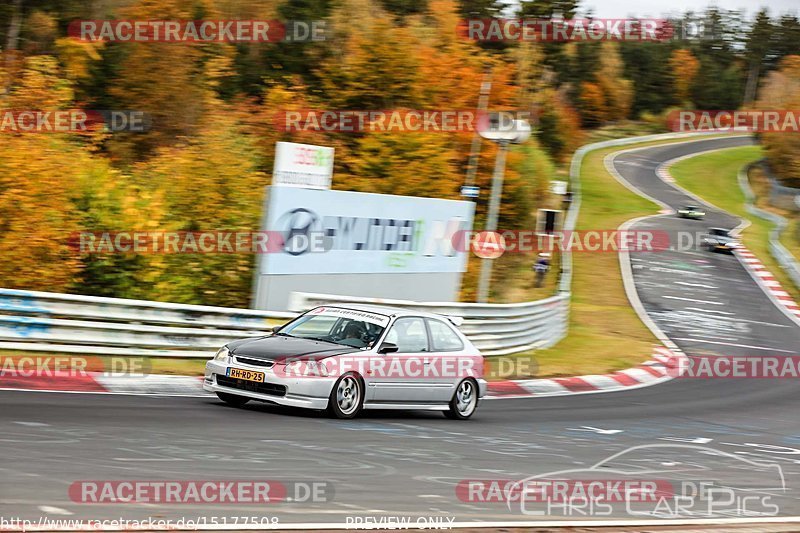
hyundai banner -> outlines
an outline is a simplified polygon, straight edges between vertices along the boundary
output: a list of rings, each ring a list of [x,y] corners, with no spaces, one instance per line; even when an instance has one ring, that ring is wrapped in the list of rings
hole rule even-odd
[[[301,274],[465,272],[467,253],[454,247],[453,237],[472,229],[474,206],[473,202],[415,197],[289,187],[270,187],[265,230],[282,235],[283,241],[278,252],[266,254],[261,258],[261,274]]]

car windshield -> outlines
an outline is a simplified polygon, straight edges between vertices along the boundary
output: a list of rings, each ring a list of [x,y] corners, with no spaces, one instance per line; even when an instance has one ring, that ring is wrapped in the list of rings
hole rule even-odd
[[[693,210],[698,210],[698,207],[693,205],[690,205],[685,207],[686,210],[695,211]]]
[[[388,317],[374,316],[358,316],[362,313],[354,310],[334,309],[329,308],[322,311],[314,310],[300,317],[280,330],[278,334],[294,337],[310,339],[350,346],[357,348],[370,348],[376,342],[383,332],[388,321]]]
[[[710,234],[716,236],[728,237],[729,235],[728,230],[718,228],[714,228],[710,230]]]

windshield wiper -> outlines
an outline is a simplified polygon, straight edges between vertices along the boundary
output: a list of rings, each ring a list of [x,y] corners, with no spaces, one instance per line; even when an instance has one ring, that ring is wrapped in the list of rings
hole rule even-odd
[[[340,345],[342,344],[340,343],[332,340],[319,337],[302,337],[305,339],[317,341],[330,343]]]

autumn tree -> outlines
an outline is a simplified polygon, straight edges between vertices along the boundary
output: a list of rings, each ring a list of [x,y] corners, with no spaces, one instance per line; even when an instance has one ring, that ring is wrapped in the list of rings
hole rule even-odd
[[[780,63],[780,68],[769,75],[757,103],[757,107],[764,110],[792,110],[800,108],[800,56],[788,56]],[[770,132],[762,134],[762,139],[770,165],[777,175],[784,179],[789,186],[800,187],[800,138],[796,132],[788,131],[786,132]]]
[[[73,200],[78,195],[81,181],[91,174],[107,172],[106,165],[92,159],[74,136],[60,133],[20,133],[4,132],[0,146],[0,258],[0,287],[67,291],[75,279],[80,267],[79,255],[72,249],[70,240],[80,228],[81,215]],[[0,109],[23,109],[50,110],[65,109],[71,106],[73,93],[69,82],[64,78],[54,57],[46,56],[33,56],[26,61],[20,77],[12,86],[8,96],[0,99]]]
[[[673,52],[670,57],[669,62],[670,71],[672,72],[675,98],[678,102],[685,103],[689,103],[690,93],[690,89],[699,67],[699,63],[690,50],[684,49],[678,49]]]
[[[606,122],[609,118],[605,97],[602,87],[596,83],[590,82],[583,82],[580,87],[581,116],[584,123],[588,126],[599,126]]]
[[[616,121],[627,119],[630,112],[633,94],[631,81],[624,77],[624,66],[620,56],[617,44],[613,42],[604,42],[601,46],[600,67],[597,74],[597,82],[603,94],[606,110],[607,120]]]
[[[146,134],[119,135],[108,148],[126,163],[145,157],[158,148],[171,145],[181,138],[194,134],[205,112],[203,95],[206,70],[203,64],[216,57],[233,57],[234,51],[232,45],[213,43],[137,42],[109,43],[105,59],[114,61],[113,73],[109,82],[109,93],[116,108],[143,111],[152,119],[152,130]],[[204,17],[214,18],[215,12],[210,2],[187,0],[168,0],[156,2],[138,0],[129,7],[120,10],[120,18],[146,20],[159,19],[192,20]],[[227,76],[234,76],[232,69]]]

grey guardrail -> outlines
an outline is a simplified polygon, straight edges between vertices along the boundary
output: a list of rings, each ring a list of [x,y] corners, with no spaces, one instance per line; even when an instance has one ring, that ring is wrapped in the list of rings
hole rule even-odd
[[[313,302],[328,303],[332,301],[375,301],[361,298],[311,294],[299,296],[291,312],[276,312],[30,291],[0,289],[0,349],[103,355],[176,357],[210,357],[219,346],[232,339],[263,335],[269,326],[290,319]],[[543,300],[513,304],[491,304],[416,302],[381,300],[402,307],[412,307],[443,314],[464,317],[462,329],[486,355],[499,355],[552,346],[567,334],[573,265],[570,252],[562,254],[562,272],[557,295]],[[598,149],[703,134],[676,134],[672,133],[605,141],[583,146],[574,154],[570,169],[573,199],[565,218],[564,230],[575,230],[581,202],[580,169],[583,158],[588,152]]]
[[[208,357],[227,341],[248,336],[263,335],[270,326],[294,317],[295,313],[204,306],[8,289],[0,289],[0,349],[107,355],[186,357]]]
[[[755,206],[755,195],[750,187],[748,177],[750,169],[761,164],[757,162],[745,166],[738,172],[738,182],[746,200],[745,209],[755,216],[774,223],[775,227],[769,232],[769,250],[772,255],[798,288],[800,288],[800,264],[794,256],[780,243],[780,235],[788,224],[787,220],[781,216],[759,208]]]

